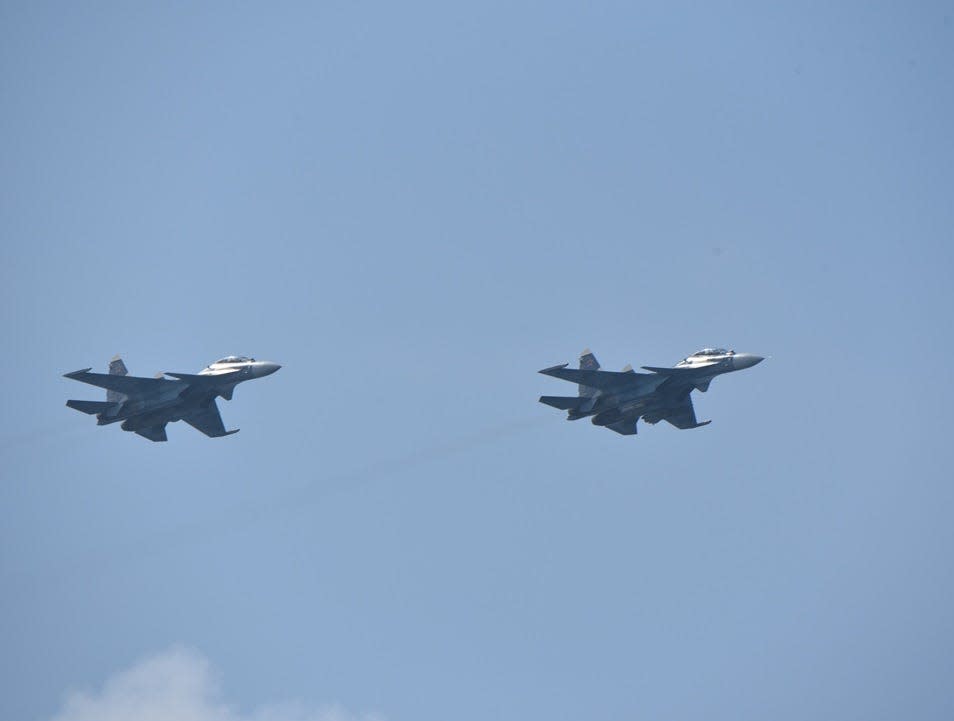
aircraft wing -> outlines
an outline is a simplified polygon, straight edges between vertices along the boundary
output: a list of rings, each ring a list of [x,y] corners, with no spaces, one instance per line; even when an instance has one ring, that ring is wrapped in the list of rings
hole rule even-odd
[[[638,418],[632,417],[615,423],[604,426],[619,434],[624,435],[635,435],[637,432],[637,424]]]
[[[676,427],[682,429],[689,429],[707,425],[712,421],[697,422],[692,402],[688,393],[681,401],[669,407],[656,412],[648,413],[643,416],[644,420],[649,423],[656,423],[661,420],[665,420]]]
[[[641,385],[642,380],[652,375],[637,373],[631,371],[621,372],[594,370],[571,369],[564,364],[539,371],[540,373],[558,378],[589,387],[606,390],[629,386]]]
[[[223,380],[228,380],[232,378],[237,379],[243,375],[242,370],[226,370],[203,374],[192,374],[176,372],[166,372],[165,375],[196,385],[214,385],[222,383]]]
[[[239,430],[226,431],[218,409],[214,399],[204,406],[191,411],[181,417],[183,420],[201,432],[210,437],[219,437],[231,434]]]
[[[700,375],[705,371],[725,365],[720,362],[711,362],[713,363],[700,364],[692,366],[674,367],[664,367],[642,366],[645,369],[661,375],[678,376],[689,376]]]
[[[150,378],[113,374],[91,373],[89,368],[65,374],[65,377],[127,395],[144,394],[155,390],[162,384],[173,382],[159,378]]]
[[[167,436],[164,422],[163,424],[159,425],[136,429],[134,432],[154,442],[163,442],[167,441]]]

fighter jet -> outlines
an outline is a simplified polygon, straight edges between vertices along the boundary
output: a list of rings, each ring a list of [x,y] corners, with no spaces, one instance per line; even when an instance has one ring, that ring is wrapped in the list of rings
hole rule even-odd
[[[236,384],[269,375],[281,368],[279,364],[242,356],[228,356],[212,363],[197,374],[175,373],[159,373],[153,378],[129,376],[124,361],[118,355],[109,362],[108,374],[91,373],[89,368],[65,374],[66,377],[106,389],[106,401],[67,400],[66,406],[97,417],[98,426],[121,422],[121,428],[157,442],[167,441],[166,423],[183,420],[207,436],[219,437],[237,433],[238,429],[226,431],[216,404],[217,396],[231,401]]]
[[[679,429],[698,428],[712,421],[697,422],[690,394],[694,389],[705,393],[714,377],[719,375],[752,367],[763,360],[761,356],[718,348],[707,348],[694,353],[670,368],[642,366],[651,373],[636,373],[630,365],[618,372],[600,370],[600,365],[589,348],[582,352],[578,369],[571,369],[565,364],[543,369],[540,373],[576,383],[579,390],[577,397],[541,396],[540,402],[568,412],[567,421],[591,416],[593,425],[606,427],[622,435],[635,435],[639,418],[652,425],[663,419]]]

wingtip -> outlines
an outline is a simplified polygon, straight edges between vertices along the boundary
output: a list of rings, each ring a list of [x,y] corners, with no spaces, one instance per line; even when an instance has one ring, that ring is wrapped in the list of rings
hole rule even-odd
[[[545,374],[550,374],[551,372],[565,368],[570,364],[565,363],[564,364],[560,364],[549,367],[538,371],[538,373]]]
[[[67,373],[63,374],[63,377],[70,378],[75,378],[84,374],[90,371],[92,367],[87,367],[89,368],[82,369]]]

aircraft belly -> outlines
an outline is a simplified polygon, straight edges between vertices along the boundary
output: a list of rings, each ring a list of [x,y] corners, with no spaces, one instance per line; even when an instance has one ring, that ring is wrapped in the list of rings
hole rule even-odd
[[[620,412],[625,415],[644,411],[649,405],[651,401],[647,398],[625,401],[621,403],[617,406]]]
[[[183,415],[194,408],[197,404],[176,398],[159,403],[140,403],[132,408],[123,408],[118,416],[109,420],[108,422],[123,420],[123,426],[127,431],[137,428],[150,427],[159,424],[180,421]]]
[[[623,418],[623,414],[616,408],[611,408],[593,416],[592,421],[593,424],[599,426],[605,426],[619,421]]]

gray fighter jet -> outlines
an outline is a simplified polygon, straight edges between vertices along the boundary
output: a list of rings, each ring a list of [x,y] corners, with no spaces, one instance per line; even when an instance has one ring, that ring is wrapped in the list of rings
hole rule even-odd
[[[707,391],[711,380],[719,375],[751,367],[764,360],[761,356],[718,348],[706,348],[691,355],[670,368],[642,366],[651,373],[635,373],[630,365],[618,372],[600,370],[600,365],[589,349],[582,351],[579,369],[571,369],[565,364],[543,369],[540,373],[576,383],[580,389],[577,397],[541,396],[540,402],[568,412],[567,421],[590,416],[594,425],[606,427],[622,435],[635,435],[639,418],[652,425],[663,419],[681,430],[705,426],[712,421],[697,422],[690,395],[693,390]]]
[[[120,422],[123,430],[132,431],[152,441],[167,441],[166,423],[182,420],[208,436],[219,437],[236,433],[238,429],[226,431],[216,404],[216,396],[231,400],[235,386],[241,382],[270,375],[282,367],[276,363],[240,356],[229,356],[212,363],[197,374],[175,373],[161,373],[153,378],[128,376],[125,364],[118,355],[110,361],[108,374],[91,373],[89,368],[65,374],[66,377],[106,389],[106,401],[67,400],[66,405],[87,414],[96,415],[98,426]]]

